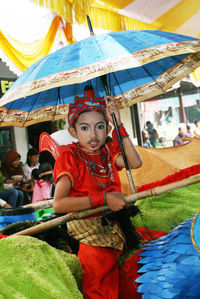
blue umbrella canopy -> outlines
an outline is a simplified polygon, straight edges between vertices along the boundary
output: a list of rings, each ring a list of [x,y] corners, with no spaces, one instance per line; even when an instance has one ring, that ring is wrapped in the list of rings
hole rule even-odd
[[[41,121],[61,119],[66,117],[68,110],[68,104],[73,102],[75,95],[82,96],[85,87],[88,83],[92,85],[97,97],[106,96],[105,91],[101,79],[102,75],[106,75],[110,94],[115,97],[116,101],[121,108],[128,107],[139,101],[141,101],[163,93],[176,82],[190,73],[200,65],[200,40],[195,38],[167,32],[150,30],[142,31],[127,31],[113,32],[96,36],[95,35],[76,43],[72,44],[44,57],[30,67],[21,75],[7,92],[0,100],[0,126],[27,126]]]

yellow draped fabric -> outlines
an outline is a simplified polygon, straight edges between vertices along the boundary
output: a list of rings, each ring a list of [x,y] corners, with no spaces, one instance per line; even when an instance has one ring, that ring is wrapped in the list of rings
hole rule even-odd
[[[137,29],[155,29],[169,31],[194,36],[199,36],[198,22],[200,13],[200,7],[199,0],[194,0],[191,6],[190,0],[182,0],[180,1],[172,0],[170,4],[168,0],[160,0],[158,8],[157,1],[154,0],[146,3],[145,0],[138,0],[137,3],[133,0],[75,0],[28,0],[42,6],[49,8],[52,12],[56,12],[59,16],[63,17],[66,21],[72,23],[72,12],[73,10],[76,21],[80,24],[85,23],[85,15],[88,14],[91,16],[94,28],[101,28],[113,30],[114,32],[116,28],[121,31],[121,27],[124,28],[134,29],[134,24],[138,22]],[[125,16],[129,15],[133,21],[129,21],[131,19]],[[94,9],[99,12],[94,12]],[[192,34],[187,34],[188,31]],[[140,5],[146,5],[144,7]]]
[[[90,7],[90,18],[93,25],[97,28],[102,28],[108,30],[114,31],[129,30],[152,30],[157,28],[149,24],[124,16],[120,15],[115,12],[94,7]]]
[[[118,10],[113,6],[108,3],[103,6],[98,4],[98,2],[90,0],[58,0],[60,1],[52,0],[28,0],[46,8],[47,8],[54,12],[55,12],[69,23],[72,22],[72,11],[73,9],[76,21],[80,24],[86,23],[86,14],[89,14],[94,27],[97,28],[101,28],[112,31],[127,30],[157,29],[156,27],[150,24],[118,14]],[[123,4],[127,4],[131,1],[125,1]],[[122,7],[122,2],[119,7],[120,8]],[[106,2],[105,0],[101,2]]]
[[[147,3],[143,10],[134,11],[135,6],[137,9],[137,4],[145,2],[145,0],[138,0],[137,2],[132,0],[102,0],[100,1],[92,0],[28,0],[40,6],[50,9],[52,12],[57,13],[57,17],[53,21],[46,36],[31,43],[22,43],[22,41],[16,40],[11,36],[0,31],[0,46],[4,52],[9,58],[19,69],[24,70],[36,61],[49,53],[52,47],[60,22],[62,22],[62,29],[69,44],[74,42],[72,27],[74,14],[76,22],[87,26],[86,19],[86,14],[89,14],[94,28],[100,28],[111,31],[130,30],[149,30],[158,29],[175,32],[188,35],[187,32],[191,27],[192,22],[197,25],[200,13],[200,9],[199,0],[194,0],[194,3],[187,8],[189,0],[182,0],[177,3],[173,0],[170,8],[166,9],[167,0],[160,0],[160,4],[158,8],[158,14],[155,8],[156,1],[152,0],[151,4]],[[128,17],[122,12],[135,13],[136,17]],[[197,26],[192,36],[200,37]],[[184,28],[183,22],[187,23]],[[136,14],[140,11],[141,15]],[[178,12],[184,12],[184,15]]]
[[[54,19],[46,35],[33,43],[24,43],[16,40],[11,36],[0,31],[0,46],[4,52],[13,63],[16,66],[23,71],[38,60],[49,53],[53,45],[60,21],[62,24],[62,29],[69,44],[74,42],[72,28],[72,3],[66,0],[65,1],[43,0],[29,0],[41,6],[45,6],[58,14]],[[89,13],[92,23],[95,28],[101,28],[112,31],[129,30],[151,29],[155,29],[152,25],[127,17],[118,14],[111,10],[107,10],[90,5],[90,1],[73,0],[73,8],[75,11],[75,15],[79,22],[87,24],[85,14]],[[64,23],[61,16],[67,21],[70,20],[64,24]]]
[[[65,37],[68,42],[68,44],[74,43],[75,41],[73,40],[72,25],[71,23],[66,23],[65,27],[64,24],[62,28],[62,29],[64,33]]]
[[[191,6],[191,2],[187,0],[181,0],[183,1],[178,1],[178,3],[164,13],[152,23],[160,30],[167,30],[172,32],[176,32],[176,30],[180,27],[196,13],[200,10],[200,5],[199,0],[193,0]]]
[[[24,71],[24,70],[37,61],[49,53],[54,41],[58,28],[60,21],[60,17],[56,16],[52,22],[48,32],[44,37],[39,40],[32,43],[19,43],[21,42],[15,40],[11,37],[10,36],[5,34],[5,36],[0,30],[0,46],[2,49],[13,63],[19,68]]]
[[[196,69],[193,73],[194,78],[196,81],[196,82],[200,83],[200,67]]]

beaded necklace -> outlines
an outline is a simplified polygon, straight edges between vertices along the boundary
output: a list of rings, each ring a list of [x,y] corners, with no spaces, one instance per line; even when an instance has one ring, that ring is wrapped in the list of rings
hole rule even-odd
[[[78,144],[77,148],[77,152],[80,159],[84,161],[86,164],[88,173],[90,173],[97,183],[98,185],[104,189],[108,186],[113,182],[114,182],[114,175],[111,162],[110,151],[107,145],[103,146],[99,151],[100,152],[92,153],[87,153],[81,148],[79,144]],[[97,154],[101,156],[101,159],[102,165],[96,163],[92,160],[92,156],[96,156]],[[108,181],[109,178],[109,183]]]

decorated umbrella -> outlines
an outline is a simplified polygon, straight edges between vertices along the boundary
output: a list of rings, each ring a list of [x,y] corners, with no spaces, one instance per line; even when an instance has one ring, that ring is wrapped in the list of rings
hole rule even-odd
[[[43,121],[60,119],[66,117],[68,110],[68,104],[74,101],[74,95],[82,96],[85,85],[91,83],[97,97],[105,96],[105,89],[101,79],[103,75],[107,75],[107,83],[110,95],[114,97],[121,108],[130,106],[135,103],[163,93],[177,81],[189,74],[200,65],[200,40],[192,37],[155,30],[143,30],[141,31],[127,31],[113,32],[96,36],[95,35],[76,43],[67,46],[41,59],[30,67],[21,75],[0,100],[0,126],[18,126],[23,127]]]
[[[115,98],[120,108],[128,107],[135,103],[157,95],[163,93],[177,81],[184,77],[195,69],[200,65],[200,40],[191,37],[159,31],[129,31],[113,32],[96,36],[94,35],[90,21],[87,17],[91,35],[90,37],[81,41],[63,48],[41,59],[26,70],[17,80],[3,97],[0,101],[0,126],[26,126],[43,121],[65,118],[68,111],[68,104],[74,101],[74,95],[82,96],[85,84],[91,84],[97,97],[109,94]],[[122,141],[117,129],[118,139],[120,144],[128,177],[132,192],[135,192],[135,188],[125,154],[123,148]],[[114,123],[117,130],[116,120],[113,116]]]

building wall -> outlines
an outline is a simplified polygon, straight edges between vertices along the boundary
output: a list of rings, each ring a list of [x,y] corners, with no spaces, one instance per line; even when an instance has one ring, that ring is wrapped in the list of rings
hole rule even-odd
[[[120,112],[121,120],[123,123],[128,133],[132,140],[134,138],[133,134],[133,130],[131,116],[130,108],[123,108],[125,109],[121,109]]]
[[[21,160],[24,164],[26,160],[26,157],[28,149],[28,141],[27,137],[26,128],[24,128],[14,127],[14,131],[15,139],[16,150],[21,156]]]

